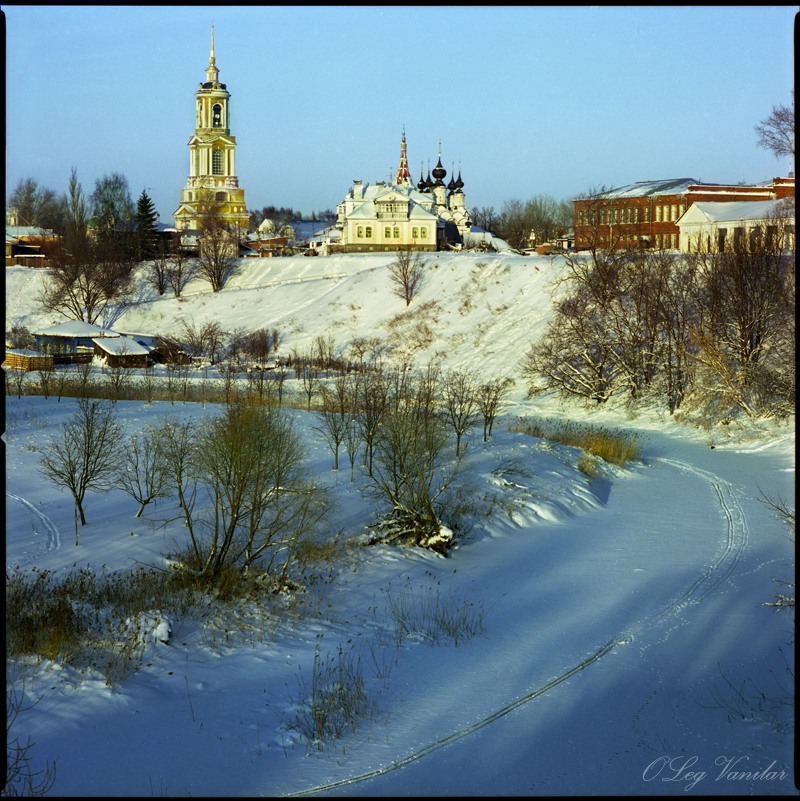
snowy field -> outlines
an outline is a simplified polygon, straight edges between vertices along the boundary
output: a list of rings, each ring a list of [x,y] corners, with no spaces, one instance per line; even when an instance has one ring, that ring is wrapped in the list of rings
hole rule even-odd
[[[547,397],[529,401],[519,380],[489,443],[483,444],[479,426],[470,435],[462,480],[474,502],[468,529],[448,557],[388,545],[345,549],[323,567],[292,616],[259,626],[252,615],[229,620],[156,611],[172,625],[167,642],[149,641],[129,678],[108,687],[102,667],[82,671],[46,662],[7,663],[7,683],[36,705],[18,715],[14,735],[31,740],[34,769],[56,764],[56,796],[505,795],[794,795],[794,616],[766,605],[794,579],[794,541],[761,495],[794,502],[794,421],[706,431],[677,423],[660,411],[613,406],[595,411]],[[277,259],[258,264],[215,296],[197,281],[179,301],[144,296],[114,324],[121,330],[171,332],[184,320],[217,321],[225,328],[279,327],[286,335],[282,348],[303,350],[322,334],[345,344],[358,336],[378,336],[392,343],[394,357],[473,370],[487,378],[518,377],[521,357],[550,317],[550,288],[559,259],[439,254],[424,289],[408,308],[390,292],[385,269],[388,256]],[[6,397],[6,569],[119,571],[165,564],[164,558],[185,536],[167,499],[136,518],[137,504],[121,491],[87,495],[87,520],[76,547],[72,498],[42,478],[37,468],[42,449],[75,410],[74,399]],[[341,649],[359,661],[371,707],[355,729],[328,743],[307,743],[294,726],[316,658],[335,661]],[[639,434],[643,459],[622,469],[607,467],[592,482],[576,467],[579,451],[508,430],[518,415],[579,420]],[[330,452],[304,411],[293,411],[311,470],[336,501],[329,531],[356,538],[374,518],[373,505],[346,470],[332,471]],[[430,597],[476,611],[482,630],[456,643],[434,634],[397,637],[391,611],[398,602],[421,605]],[[37,270],[7,269],[6,323],[41,328],[59,321],[42,315],[35,305]],[[202,421],[220,413],[213,405],[122,401],[114,407],[127,432],[169,417]]]

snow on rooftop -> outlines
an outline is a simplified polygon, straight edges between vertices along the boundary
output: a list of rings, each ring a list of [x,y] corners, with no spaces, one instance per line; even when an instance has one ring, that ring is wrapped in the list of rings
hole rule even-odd
[[[114,338],[104,337],[99,337],[93,340],[94,343],[107,353],[114,355],[148,355],[151,349],[128,337],[118,336]]]
[[[697,185],[701,183],[694,178],[678,178],[676,179],[665,179],[639,182],[599,193],[596,197],[611,199],[627,197],[654,196],[664,194],[678,194],[686,192],[690,185]]]
[[[119,334],[111,330],[92,324],[76,320],[58,324],[48,328],[34,332],[34,335],[47,336],[55,336],[74,337],[87,336],[118,337]]]
[[[763,220],[774,216],[776,207],[781,201],[762,201],[714,202],[703,202],[695,203],[694,207],[704,215],[706,219],[712,222],[747,220]]]

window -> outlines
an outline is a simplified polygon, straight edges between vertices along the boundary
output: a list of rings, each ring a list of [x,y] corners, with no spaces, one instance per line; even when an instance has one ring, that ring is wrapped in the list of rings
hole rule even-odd
[[[426,239],[427,237],[427,228],[423,227],[422,226],[420,233],[420,238],[422,239]]]
[[[413,227],[412,230],[412,237],[413,239],[417,239],[419,234],[419,230],[417,227]]]
[[[226,199],[226,193],[224,192],[217,192],[215,196],[216,201],[220,202],[224,202]]]
[[[672,204],[671,209],[671,220],[673,221],[677,219],[677,206],[676,204]]]
[[[218,103],[213,106],[213,127],[221,127],[221,107]]]
[[[662,218],[662,207],[657,205],[655,210],[656,212],[655,220],[656,222],[660,222]]]
[[[214,149],[212,153],[212,175],[223,175],[223,151],[220,149]]]
[[[370,226],[366,226],[366,238],[371,238],[372,236],[372,227]]]
[[[392,227],[386,226],[384,230],[384,237],[388,239],[389,238],[391,238],[391,228]]]
[[[364,234],[364,230],[363,226],[358,226],[357,229],[357,238],[363,238]]]
[[[399,238],[400,236],[400,232],[399,227],[394,226],[393,232],[394,238]]]
[[[638,224],[639,220],[639,209],[640,208],[636,207],[633,210],[633,222]]]

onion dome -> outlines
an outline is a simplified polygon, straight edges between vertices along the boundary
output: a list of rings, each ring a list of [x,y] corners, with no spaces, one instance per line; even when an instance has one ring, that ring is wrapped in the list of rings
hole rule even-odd
[[[430,191],[434,185],[431,175],[430,165],[428,163],[428,175],[426,179],[425,185],[426,187],[426,191]]]
[[[419,182],[417,184],[417,188],[420,192],[424,192],[426,189],[426,183],[423,174],[423,166],[421,163],[421,173]]]
[[[451,164],[451,178],[448,184],[447,183],[447,188],[452,194],[457,188],[456,182],[452,176],[454,171]]]
[[[460,168],[460,164],[459,167],[459,171],[458,176],[455,182],[456,189],[459,191],[464,188],[464,183],[461,177]]]
[[[442,180],[447,174],[447,173],[441,162],[441,154],[439,154],[439,159],[437,164],[432,173],[434,178],[436,179],[436,185],[440,186],[444,185]]]

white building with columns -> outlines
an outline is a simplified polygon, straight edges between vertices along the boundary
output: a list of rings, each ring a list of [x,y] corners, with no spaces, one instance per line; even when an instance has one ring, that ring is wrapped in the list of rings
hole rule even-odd
[[[343,201],[338,204],[336,228],[341,232],[339,246],[346,252],[392,251],[404,248],[425,251],[433,251],[461,245],[471,228],[471,220],[465,202],[460,171],[457,179],[452,178],[448,184],[443,183],[447,173],[441,162],[441,148],[437,165],[426,179],[421,176],[416,187],[412,182],[408,168],[406,136],[403,131],[398,169],[394,181],[369,184],[356,180]]]

